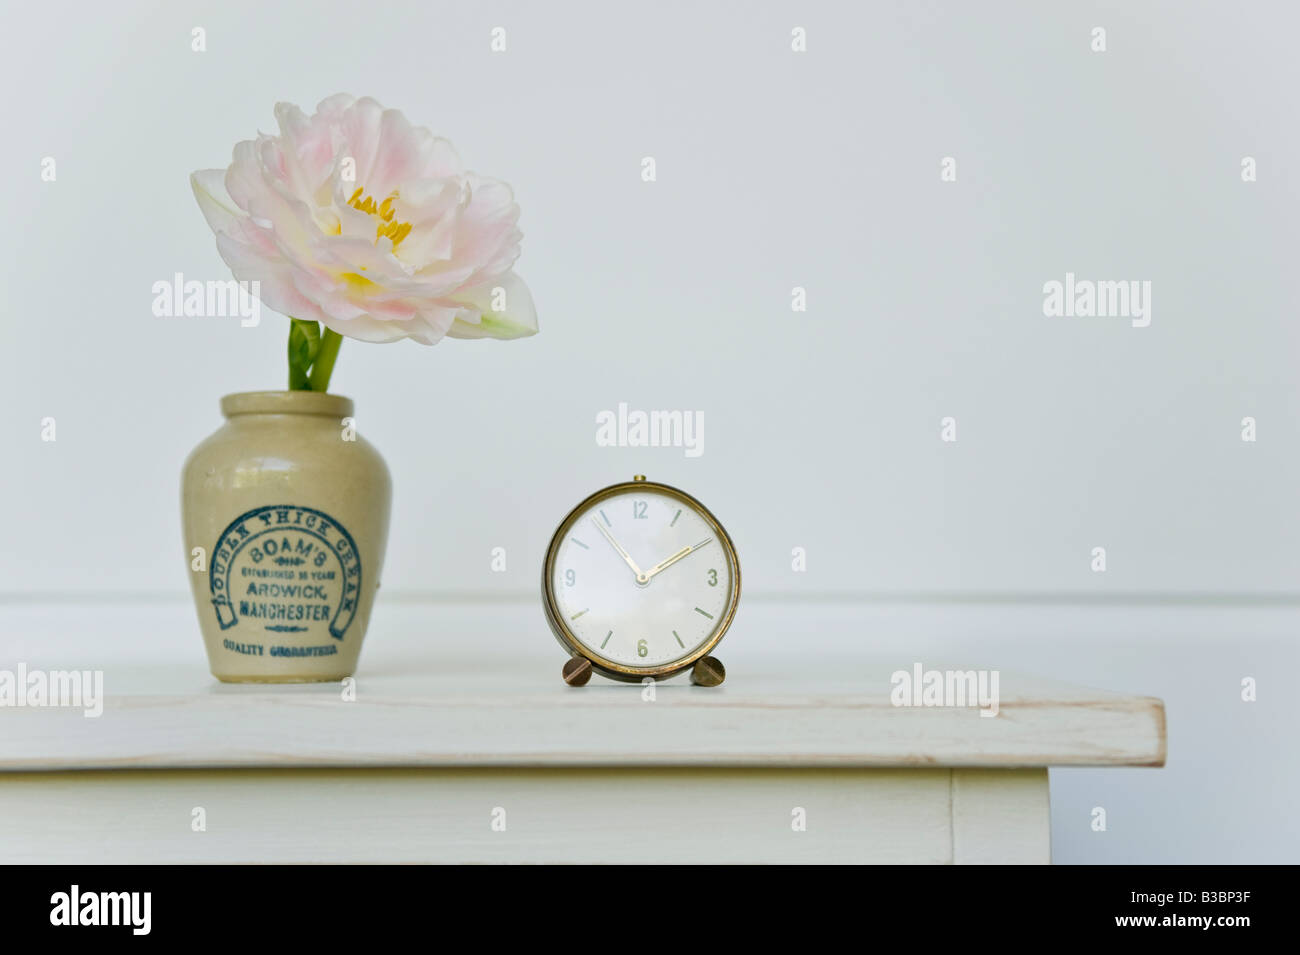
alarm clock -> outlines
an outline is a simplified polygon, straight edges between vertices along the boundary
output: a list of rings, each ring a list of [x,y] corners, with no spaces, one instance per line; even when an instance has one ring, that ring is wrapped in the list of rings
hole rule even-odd
[[[711,655],[730,625],[737,609],[741,583],[739,563],[728,532],[702,503],[680,489],[639,476],[594,492],[572,509],[559,525],[547,549],[542,576],[542,592],[546,618],[554,635],[570,656],[561,674],[572,687],[587,684],[592,671],[625,683],[667,679],[690,669],[695,684],[714,687],[725,680],[725,667]]]

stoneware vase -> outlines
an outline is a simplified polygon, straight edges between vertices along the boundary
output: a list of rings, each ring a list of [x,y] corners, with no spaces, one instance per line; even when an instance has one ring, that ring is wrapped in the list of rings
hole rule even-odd
[[[353,429],[353,402],[346,397],[309,391],[233,393],[220,401],[225,423],[191,452],[182,473],[182,511],[184,542],[195,601],[212,673],[221,681],[281,683],[337,681],[354,673],[378,588],[389,526],[391,482],[383,457]]]

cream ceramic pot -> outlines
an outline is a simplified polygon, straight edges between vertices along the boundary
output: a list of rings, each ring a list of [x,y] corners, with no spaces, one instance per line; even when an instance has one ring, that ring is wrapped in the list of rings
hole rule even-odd
[[[194,449],[183,467],[182,514],[185,549],[194,596],[212,673],[221,681],[283,683],[339,680],[354,673],[379,583],[389,524],[391,481],[382,456],[353,429],[353,402],[346,397],[307,391],[233,393],[220,401],[226,423]]]

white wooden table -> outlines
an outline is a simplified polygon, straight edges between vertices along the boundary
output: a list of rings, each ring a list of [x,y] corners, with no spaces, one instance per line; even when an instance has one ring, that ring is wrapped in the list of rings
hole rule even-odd
[[[709,690],[679,680],[657,685],[650,701],[641,687],[601,682],[575,689],[560,682],[561,653],[545,646],[539,619],[530,652],[514,654],[476,633],[435,634],[438,613],[406,613],[426,626],[381,627],[368,637],[384,650],[363,658],[352,702],[337,684],[270,687],[221,685],[206,673],[188,608],[178,604],[151,617],[132,610],[98,611],[84,629],[29,635],[43,625],[10,613],[1,667],[103,667],[106,699],[103,716],[89,720],[77,709],[0,708],[0,862],[903,862],[1050,862],[1048,766],[1163,766],[1166,748],[1163,704],[1155,698],[1115,694],[1000,672],[1000,713],[987,719],[971,708],[902,708],[890,705],[890,672],[909,664],[827,660],[796,665],[775,654],[729,660],[728,682]]]

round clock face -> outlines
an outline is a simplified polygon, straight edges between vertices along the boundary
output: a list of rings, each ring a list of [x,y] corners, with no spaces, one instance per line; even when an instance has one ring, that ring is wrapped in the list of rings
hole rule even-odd
[[[723,530],[695,504],[650,485],[620,489],[583,506],[562,525],[554,543],[549,583],[555,610],[565,628],[590,655],[621,667],[650,670],[664,668],[697,655],[730,621],[735,587],[734,554]]]

